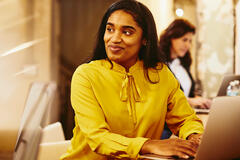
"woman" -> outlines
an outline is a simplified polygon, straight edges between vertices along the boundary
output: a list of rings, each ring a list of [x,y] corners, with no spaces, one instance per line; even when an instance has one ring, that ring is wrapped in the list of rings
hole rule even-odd
[[[188,97],[188,101],[192,107],[196,107],[206,109],[210,108],[211,102],[211,100],[195,95],[194,91],[195,89],[195,83],[190,72],[190,67],[192,62],[191,55],[189,50],[191,46],[192,40],[192,38],[195,33],[195,28],[191,23],[184,19],[176,19],[167,27],[161,35],[160,38],[159,48],[161,53],[165,54],[169,67],[179,81],[184,92],[186,97]]]
[[[151,153],[161,155],[185,157],[185,158],[194,156],[198,147],[203,129],[201,121],[196,117],[195,113],[189,105],[183,93],[179,87],[178,82],[158,54],[156,27],[151,12],[142,4],[134,0],[121,0],[111,5],[105,14],[103,18],[99,29],[98,36],[93,58],[90,63],[80,65],[75,72],[72,79],[71,90],[71,100],[75,113],[75,127],[73,131],[74,135],[71,141],[71,146],[66,153],[60,158],[65,160],[72,159],[90,160],[113,159],[135,159],[139,158],[140,154]],[[174,133],[180,137],[179,139],[160,140],[165,121]]]

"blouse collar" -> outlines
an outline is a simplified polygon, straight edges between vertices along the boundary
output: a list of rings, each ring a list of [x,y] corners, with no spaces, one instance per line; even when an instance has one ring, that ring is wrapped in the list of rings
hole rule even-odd
[[[138,70],[142,68],[143,68],[143,62],[141,60],[137,60],[135,64],[129,68],[129,72],[126,71],[125,67],[124,67],[121,65],[113,61],[111,61],[111,63],[106,59],[104,62],[104,66],[107,66],[105,67],[110,68],[114,70],[125,74],[128,73],[132,73],[136,70]]]

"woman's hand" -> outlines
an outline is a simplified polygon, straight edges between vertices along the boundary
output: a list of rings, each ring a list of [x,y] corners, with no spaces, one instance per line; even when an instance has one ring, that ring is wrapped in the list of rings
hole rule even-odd
[[[197,107],[203,109],[209,109],[211,105],[212,101],[211,100],[206,98],[200,97],[197,96],[197,97],[190,98],[192,97],[188,98],[188,100],[189,104],[193,107]]]
[[[197,143],[195,144],[199,146],[202,139],[202,134],[192,134],[188,136],[187,139],[188,140],[190,140],[194,142],[195,143]]]
[[[194,157],[196,154],[199,143],[198,144],[195,138],[198,136],[191,137],[191,134],[189,137],[189,140],[186,140],[175,138],[163,140],[149,140],[145,142],[140,152],[140,154],[155,154],[165,156],[176,156],[180,158],[187,158]]]

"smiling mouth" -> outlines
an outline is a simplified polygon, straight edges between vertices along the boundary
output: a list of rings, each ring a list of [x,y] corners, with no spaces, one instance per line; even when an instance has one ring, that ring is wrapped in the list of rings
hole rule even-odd
[[[118,52],[124,49],[124,48],[117,46],[113,46],[109,45],[108,48],[113,52]]]

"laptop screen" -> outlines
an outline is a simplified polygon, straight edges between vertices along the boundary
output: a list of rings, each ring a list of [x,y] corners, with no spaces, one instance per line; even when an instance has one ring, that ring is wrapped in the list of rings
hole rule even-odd
[[[198,160],[202,160],[209,159],[214,160],[229,159],[233,159],[240,158],[240,116],[239,118],[240,112],[240,96],[224,96],[222,97],[216,97],[213,101],[206,127],[203,136],[202,141],[199,147],[196,158]]]
[[[217,96],[226,96],[226,91],[228,86],[231,81],[236,80],[240,80],[240,75],[228,75],[224,76],[220,87],[218,91]]]

